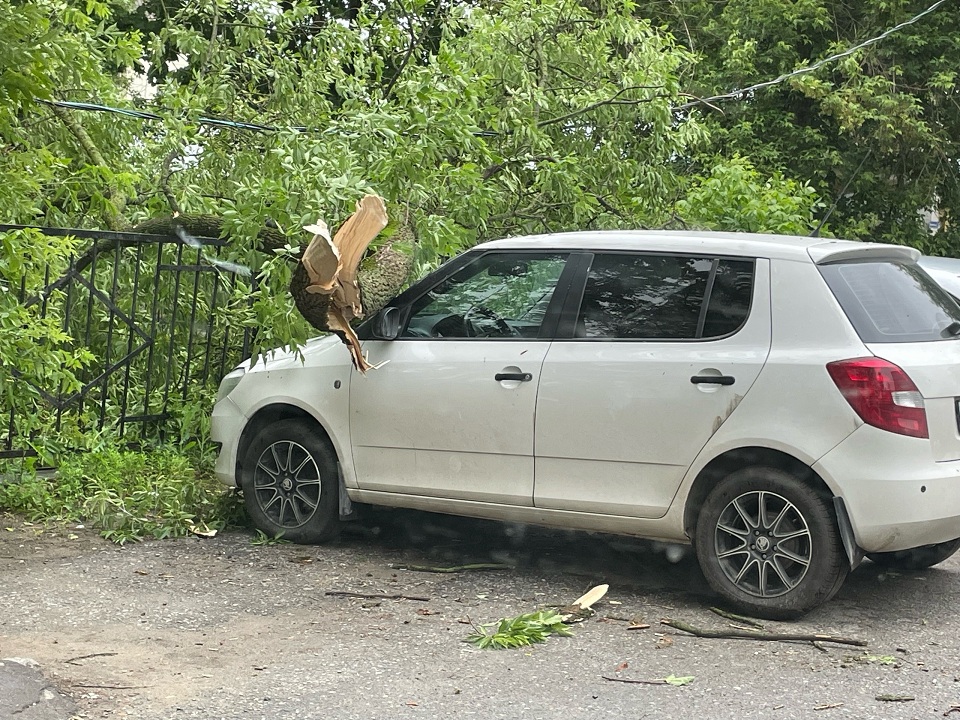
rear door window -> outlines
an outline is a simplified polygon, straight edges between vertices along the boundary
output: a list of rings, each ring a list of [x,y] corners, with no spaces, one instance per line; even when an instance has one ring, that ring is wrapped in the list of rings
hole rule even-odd
[[[954,299],[917,266],[894,262],[858,262],[821,265],[819,270],[860,337],[866,343],[898,343],[935,341],[960,335],[960,307]]]
[[[749,260],[671,255],[610,254],[596,254],[591,265],[575,330],[575,336],[585,338],[653,340],[680,340],[716,338],[731,334],[742,326],[749,312],[752,293],[754,262]]]

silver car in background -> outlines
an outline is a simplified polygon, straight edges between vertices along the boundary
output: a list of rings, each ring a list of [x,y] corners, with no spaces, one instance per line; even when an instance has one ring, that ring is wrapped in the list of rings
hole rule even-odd
[[[953,258],[922,256],[918,262],[921,267],[942,287],[954,297],[960,299],[960,259]]]

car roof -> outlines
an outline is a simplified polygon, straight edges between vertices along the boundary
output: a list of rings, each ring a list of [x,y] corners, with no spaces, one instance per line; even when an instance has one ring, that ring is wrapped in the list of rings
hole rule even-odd
[[[601,231],[597,230],[534,235],[508,238],[480,244],[473,250],[577,250],[598,251],[639,250],[659,252],[699,252],[713,254],[790,260],[823,263],[872,258],[881,258],[915,262],[921,255],[916,249],[898,245],[798,236],[728,232],[644,230],[630,230]]]

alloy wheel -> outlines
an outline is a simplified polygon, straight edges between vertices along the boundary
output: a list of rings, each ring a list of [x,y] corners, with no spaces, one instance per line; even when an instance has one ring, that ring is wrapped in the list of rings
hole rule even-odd
[[[740,590],[756,597],[765,598],[776,597],[788,593],[802,581],[810,565],[812,554],[811,534],[807,523],[798,507],[780,494],[758,490],[741,494],[727,505],[719,516],[715,531],[715,545],[716,557],[725,576]]]
[[[320,472],[316,461],[306,448],[294,441],[282,440],[273,443],[264,449],[257,461],[254,473],[254,490],[257,503],[265,515],[278,526],[291,529],[300,527],[307,523],[315,513],[320,503],[321,487]]]

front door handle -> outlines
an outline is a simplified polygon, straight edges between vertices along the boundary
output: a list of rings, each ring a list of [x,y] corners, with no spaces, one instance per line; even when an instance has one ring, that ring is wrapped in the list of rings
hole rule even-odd
[[[531,381],[533,377],[531,373],[512,373],[509,372],[505,373],[498,373],[494,376],[496,381],[515,381],[526,382]]]
[[[692,384],[714,384],[727,386],[735,384],[735,378],[731,376],[719,375],[721,376],[707,375],[695,375],[690,378]]]

